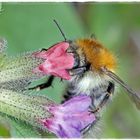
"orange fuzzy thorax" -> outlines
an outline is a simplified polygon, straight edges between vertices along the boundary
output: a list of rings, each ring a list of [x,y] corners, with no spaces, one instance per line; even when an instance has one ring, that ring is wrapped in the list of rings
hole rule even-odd
[[[76,41],[76,47],[77,45],[82,52],[83,52],[86,57],[87,61],[91,64],[91,68],[94,70],[100,71],[101,67],[105,67],[109,70],[114,70],[116,66],[116,60],[114,56],[108,49],[103,47],[99,42],[93,39],[80,39]]]

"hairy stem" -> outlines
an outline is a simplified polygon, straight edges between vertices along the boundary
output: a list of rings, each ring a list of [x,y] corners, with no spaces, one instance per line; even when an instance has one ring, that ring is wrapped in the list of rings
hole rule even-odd
[[[5,114],[9,116],[11,116],[15,118],[26,122],[35,126],[37,126],[41,127],[39,121],[39,119],[46,118],[50,117],[52,115],[44,108],[44,104],[46,106],[48,106],[55,103],[53,102],[47,98],[40,96],[29,95],[25,94],[21,94],[19,93],[1,89],[0,94],[0,112]]]

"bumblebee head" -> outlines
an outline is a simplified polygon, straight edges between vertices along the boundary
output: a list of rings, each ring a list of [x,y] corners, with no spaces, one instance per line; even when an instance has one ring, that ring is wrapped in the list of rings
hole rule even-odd
[[[91,65],[91,69],[95,71],[100,71],[102,67],[104,67],[111,71],[114,71],[116,67],[116,59],[114,55],[106,48],[101,45],[97,40],[93,39],[80,39],[75,41],[75,45],[77,46],[77,52],[79,52],[79,55],[84,55],[86,59],[87,62]]]

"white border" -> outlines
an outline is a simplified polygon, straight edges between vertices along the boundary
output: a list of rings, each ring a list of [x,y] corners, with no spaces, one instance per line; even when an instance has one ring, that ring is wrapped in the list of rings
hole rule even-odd
[[[0,0],[0,2],[140,2],[140,0]]]

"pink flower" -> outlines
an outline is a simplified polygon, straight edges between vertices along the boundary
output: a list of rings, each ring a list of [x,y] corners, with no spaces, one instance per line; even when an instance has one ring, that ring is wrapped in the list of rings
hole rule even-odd
[[[38,66],[38,67],[34,69],[34,72],[37,73],[48,74],[63,78],[64,79],[69,80],[71,77],[68,72],[68,69],[71,69],[73,67],[74,63],[74,58],[72,54],[66,52],[67,48],[68,50],[69,44],[68,42],[62,42],[60,43],[59,43],[53,46],[49,49],[46,52],[46,50],[38,52],[37,52],[33,54],[36,57],[45,59],[44,60],[44,62]]]
[[[40,121],[43,125],[46,128],[50,131],[54,133],[57,137],[64,138],[80,138],[81,136],[81,130],[82,130],[86,127],[91,124],[95,121],[95,117],[94,114],[89,112],[88,110],[91,103],[91,101],[90,97],[83,95],[81,95],[73,98],[61,105],[55,105],[48,107],[46,107],[47,111],[48,111],[54,115],[50,118],[45,119],[41,119]]]

